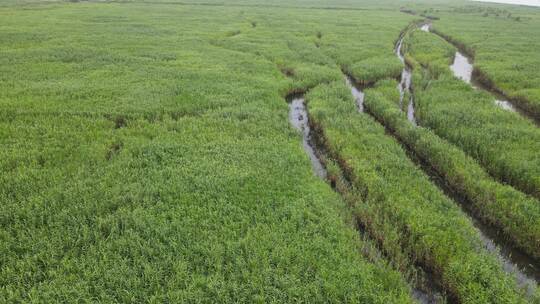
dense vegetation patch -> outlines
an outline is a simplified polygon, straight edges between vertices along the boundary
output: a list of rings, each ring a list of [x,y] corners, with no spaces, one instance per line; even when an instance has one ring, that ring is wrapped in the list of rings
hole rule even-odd
[[[396,100],[395,79],[403,66],[392,52],[399,33],[419,17],[401,13],[395,1],[302,1],[208,0],[203,3],[154,0],[91,2],[7,0],[0,3],[0,145],[0,302],[230,302],[411,303],[411,287],[419,269],[429,269],[450,300],[466,303],[524,303],[527,299],[494,255],[486,250],[470,220],[411,160],[404,149],[370,115],[357,113],[341,72],[347,72],[366,85],[379,81],[377,106],[387,106],[386,99]],[[421,63],[428,72],[414,76],[422,96],[420,116],[431,124],[434,133],[450,140],[495,175],[528,191],[538,185],[537,161],[529,155],[537,141],[531,126],[514,115],[480,106],[483,116],[470,106],[460,110],[468,99],[487,104],[487,97],[469,90],[446,74],[452,48],[442,40],[430,41],[424,53],[410,49],[409,64]],[[436,145],[421,150],[473,199],[476,209],[531,253],[537,246],[537,220],[523,216],[533,200],[508,187],[496,184],[478,168],[470,158],[430,133],[418,134],[406,129],[413,139],[426,138]],[[309,160],[302,149],[300,134],[289,125],[284,97],[292,92],[307,92],[310,117],[327,151],[331,179],[343,172],[350,188],[338,194],[313,174]],[[460,104],[431,115],[434,103],[454,90]],[[465,139],[442,132],[446,123],[467,135]],[[496,158],[495,147],[486,143],[508,145],[503,158]],[[418,15],[443,16],[444,10],[425,8]],[[501,119],[512,136],[494,127]],[[434,157],[448,147],[451,159]],[[492,137],[480,139],[472,135],[479,130]],[[428,2],[445,8],[444,0]],[[537,214],[537,207],[529,208],[529,217]],[[467,127],[457,127],[463,119]]]
[[[66,302],[89,301],[112,302],[323,302],[410,303],[409,288],[398,273],[362,259],[359,235],[344,218],[344,203],[325,183],[314,176],[300,143],[300,135],[288,125],[286,104],[280,94],[292,86],[276,64],[262,57],[217,46],[216,39],[240,39],[251,31],[286,33],[291,21],[284,22],[280,31],[270,24],[281,22],[281,11],[258,10],[254,17],[237,8],[165,5],[79,3],[2,8],[0,83],[0,244],[0,302]],[[328,76],[329,67],[316,73],[308,72],[328,62],[318,52],[294,70],[308,85]],[[282,46],[297,57],[307,56],[306,45],[292,40]],[[310,26],[304,26],[299,33],[315,38]],[[291,13],[297,20],[303,14]]]

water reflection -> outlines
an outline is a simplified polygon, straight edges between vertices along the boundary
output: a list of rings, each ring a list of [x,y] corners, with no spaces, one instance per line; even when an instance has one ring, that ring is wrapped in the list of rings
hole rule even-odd
[[[476,89],[481,89],[486,91],[490,93],[495,97],[494,104],[505,110],[513,112],[517,112],[525,116],[529,116],[527,114],[520,111],[509,101],[502,95],[487,89],[479,83],[475,82],[472,78],[473,71],[473,67],[472,60],[458,51],[457,51],[455,55],[454,60],[450,68],[455,76],[460,79],[469,84]]]
[[[310,159],[315,174],[321,178],[325,179],[327,175],[326,169],[325,168],[315,152],[312,144],[311,133],[305,102],[303,96],[292,96],[288,98],[289,104],[289,118],[290,122],[296,129],[302,133],[303,137],[303,146]]]
[[[464,56],[461,52],[457,51],[455,55],[453,63],[450,67],[453,73],[457,78],[461,79],[467,83],[471,83],[473,68],[472,62],[470,61],[468,57]]]
[[[354,80],[350,79],[349,77],[345,77],[346,82],[351,91],[351,93],[353,96],[357,105],[358,111],[363,113],[364,109],[364,105],[363,104],[365,95],[363,91],[358,88],[353,84]]]

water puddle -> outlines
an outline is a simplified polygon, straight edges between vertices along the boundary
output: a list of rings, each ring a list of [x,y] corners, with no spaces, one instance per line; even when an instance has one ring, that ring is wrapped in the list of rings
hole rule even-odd
[[[347,86],[349,87],[354,98],[359,112],[363,112],[364,110],[364,106],[363,104],[365,95],[362,89],[357,86],[355,81],[350,77],[346,76],[345,78]]]
[[[424,304],[431,304],[446,303],[446,302],[443,297],[439,294],[435,295],[431,295],[425,292],[416,289],[414,290],[413,291],[413,298],[418,302]]]
[[[537,262],[529,256],[517,249],[493,228],[477,220],[472,211],[468,208],[471,204],[465,199],[450,189],[442,177],[432,169],[430,165],[420,159],[410,150],[404,145],[405,151],[407,151],[411,159],[422,167],[424,172],[429,175],[434,182],[444,191],[447,196],[458,202],[470,217],[474,225],[480,232],[481,239],[486,250],[495,254],[501,262],[505,271],[514,275],[520,287],[524,288],[529,294],[533,292],[540,278],[540,269],[536,269]],[[400,93],[400,106],[403,110],[404,97],[408,92],[410,95],[409,103],[407,107],[407,116],[410,121],[415,123],[414,107],[414,99],[411,93],[411,71],[406,64],[404,56],[402,52],[403,41],[405,33],[399,39],[396,45],[395,52],[401,62],[405,64],[402,74],[401,80],[398,86]],[[455,76],[470,84],[476,88],[472,81],[473,66],[471,60],[460,52],[457,52],[451,68]],[[496,99],[496,104],[508,110],[517,110],[514,106],[499,95],[495,95]],[[428,32],[430,31],[430,24],[422,24],[421,29]]]
[[[456,51],[453,63],[449,66],[455,77],[456,77],[471,85],[474,89],[481,89],[489,92],[495,96],[494,104],[502,108],[502,109],[514,112],[518,112],[517,111],[513,104],[508,101],[501,95],[486,89],[480,84],[474,81],[472,77],[473,71],[473,64],[471,59],[460,52]]]
[[[405,67],[402,71],[400,83],[398,85],[398,89],[400,93],[400,107],[402,108],[406,92],[410,92],[412,74],[409,68]]]
[[[421,159],[389,130],[385,128],[388,135],[392,136],[401,143],[412,161],[421,167],[430,178],[448,197],[457,202],[469,217],[479,232],[483,247],[488,251],[494,254],[500,261],[504,270],[514,276],[518,285],[530,295],[533,294],[540,279],[540,269],[537,269],[537,262],[529,256],[517,249],[492,227],[484,224],[476,218],[470,208],[471,204],[466,199],[449,188],[445,181],[428,163]],[[414,113],[414,99],[411,93],[411,71],[406,64],[402,50],[404,35],[402,35],[396,45],[395,52],[401,62],[405,64],[398,88],[400,92],[400,106],[403,110],[402,106],[407,91],[410,95],[409,102],[407,108],[407,118],[416,125]],[[452,68],[455,75],[471,85],[472,65],[467,57],[458,52]],[[421,303],[437,303],[440,293],[431,293],[415,288],[412,296]],[[352,78],[346,76],[346,82],[358,105],[361,99],[359,111],[364,111],[363,102],[364,94],[362,88],[358,87]],[[505,107],[512,106],[509,102],[497,99],[498,103]],[[429,26],[422,25],[422,30],[429,31]]]
[[[497,233],[497,230],[489,226],[485,225],[473,216],[471,210],[467,207],[471,205],[467,200],[453,192],[447,185],[443,178],[431,168],[429,164],[421,160],[411,151],[405,147],[411,159],[420,164],[423,169],[431,178],[450,198],[459,203],[466,213],[469,214],[474,226],[480,231],[480,235],[484,247],[490,252],[494,253],[499,259],[505,271],[514,275],[520,287],[525,289],[531,295],[540,279],[540,270],[535,267],[536,261],[513,246],[502,236]],[[473,67],[471,60],[460,52],[458,51],[455,56],[454,61],[450,68],[455,76],[477,89],[479,88],[484,89],[479,84],[473,83],[472,77]],[[411,92],[411,71],[406,65],[403,70],[400,84],[398,86],[400,93],[400,106],[402,107],[405,94]],[[495,103],[504,109],[512,111],[518,111],[515,107],[502,96],[491,92],[496,98]],[[407,109],[407,116],[410,121],[415,123],[414,108],[414,100],[412,94],[411,95]],[[402,35],[397,44],[395,50],[396,54],[402,63],[406,64],[402,51],[402,47],[404,35]],[[429,33],[430,29],[430,24],[423,24],[420,29]]]
[[[413,99],[412,94],[409,99],[409,101],[407,109],[407,117],[410,122],[414,125],[417,126],[417,122],[415,116],[414,97]]]
[[[516,112],[516,108],[509,102],[505,100],[497,100],[499,99],[495,100],[495,104],[505,110],[512,111],[512,112]]]
[[[467,83],[472,85],[471,82],[473,69],[473,65],[469,58],[462,54],[461,52],[457,51],[455,55],[454,60],[450,68],[454,75],[456,77],[462,80]]]
[[[310,159],[314,173],[319,177],[326,180],[327,175],[327,171],[316,153],[313,145],[307,112],[305,105],[305,101],[302,95],[293,95],[286,98],[289,105],[289,119],[294,128],[301,132],[303,136],[303,147]]]

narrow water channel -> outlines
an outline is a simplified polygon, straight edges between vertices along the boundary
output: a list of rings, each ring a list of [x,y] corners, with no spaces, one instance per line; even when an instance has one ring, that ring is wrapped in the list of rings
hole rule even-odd
[[[498,246],[500,249],[500,254],[505,270],[516,275],[519,284],[523,287],[528,287],[529,292],[540,280],[540,269],[537,268],[537,263],[527,255],[516,249],[505,241],[502,237],[498,235],[495,229],[486,226],[477,221],[476,226],[483,232],[482,236],[486,248],[492,252],[496,252]],[[471,85],[474,89],[481,89],[491,93],[495,98],[494,103],[503,109],[514,112],[519,112],[521,111],[501,95],[486,89],[479,83],[475,81],[472,76],[473,70],[473,65],[471,59],[457,50],[453,63],[450,67],[455,77],[456,77]],[[526,117],[526,113],[519,113]]]
[[[311,129],[310,131],[309,120],[303,95],[293,95],[286,98],[289,105],[289,119],[294,128],[301,132],[303,136],[303,147],[310,159],[314,173],[319,177],[323,179],[327,178],[327,172],[324,166],[315,151],[311,135]]]
[[[400,93],[400,98],[399,103],[400,109],[404,109],[405,96],[408,95],[409,97],[407,101],[407,118],[413,125],[417,125],[417,122],[415,118],[415,111],[414,98],[412,92],[411,86],[412,80],[412,72],[410,68],[407,64],[405,60],[404,55],[402,51],[403,43],[405,37],[404,33],[399,39],[397,43],[395,48],[395,52],[399,59],[404,65],[401,75],[400,83],[398,85],[398,89]],[[423,25],[422,28],[425,26],[427,25]]]
[[[459,51],[456,51],[453,63],[449,66],[455,77],[456,77],[471,85],[474,89],[480,89],[488,92],[492,94],[495,98],[494,103],[498,106],[505,110],[513,112],[517,112],[521,114],[526,117],[529,115],[516,107],[502,95],[492,91],[486,88],[480,83],[474,80],[472,76],[473,72],[473,64],[471,59]]]
[[[352,77],[345,76],[346,83],[350,89],[357,106],[357,108],[359,112],[363,112],[364,110],[364,105],[363,105],[365,93],[354,84],[354,80],[350,78]]]

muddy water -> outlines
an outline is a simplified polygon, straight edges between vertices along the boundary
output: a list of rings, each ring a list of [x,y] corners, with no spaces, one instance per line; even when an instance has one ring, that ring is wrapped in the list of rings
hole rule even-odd
[[[402,71],[400,83],[398,85],[398,89],[400,93],[400,107],[402,108],[406,92],[410,92],[411,81],[412,75],[410,69],[406,66]]]
[[[497,99],[496,101],[495,99],[495,104],[504,109],[509,111],[516,112],[516,108],[509,102],[505,100],[501,100]]]
[[[417,120],[416,122],[415,115],[414,98],[412,94],[411,88],[411,84],[412,74],[411,70],[406,63],[402,50],[404,35],[400,37],[400,38],[395,48],[395,52],[399,59],[404,65],[404,67],[402,71],[400,83],[398,85],[398,89],[400,93],[400,98],[399,103],[400,109],[403,109],[404,100],[407,93],[409,94],[409,98],[407,101],[407,117],[409,121],[415,125],[417,125]],[[429,24],[424,24],[426,25],[422,25],[422,29],[427,26],[426,30],[429,30]]]
[[[453,63],[449,66],[455,77],[456,77],[471,85],[473,88],[477,89],[479,88],[489,92],[495,97],[494,104],[505,110],[513,112],[517,112],[523,116],[528,117],[529,115],[523,111],[516,107],[502,95],[495,92],[489,90],[480,84],[474,81],[472,76],[473,70],[473,65],[472,60],[461,52],[457,51],[455,54]],[[430,32],[431,24],[427,23],[420,27],[422,31],[426,32]],[[398,53],[398,55],[403,63],[402,55]],[[536,121],[536,125],[540,125],[540,122]],[[400,49],[395,52],[401,51],[401,45]]]
[[[487,250],[496,254],[502,263],[505,271],[514,274],[520,286],[521,286],[530,292],[540,279],[540,270],[534,266],[538,264],[527,255],[516,249],[492,228],[480,222],[474,216],[470,216],[475,226],[481,231],[481,237],[484,246]],[[481,86],[473,82],[472,78],[473,66],[471,60],[458,51],[450,68],[456,77],[461,79],[476,88]],[[439,180],[438,184],[440,188],[444,188],[446,194],[458,202],[465,210],[468,214],[472,213],[465,207],[471,205],[462,198],[458,196],[450,189],[446,186],[446,183],[439,177],[434,180]],[[410,93],[410,71],[405,67],[402,76],[402,80],[400,84],[400,96],[403,96],[402,90],[408,89]],[[509,102],[499,95],[494,95],[496,98],[495,103],[505,109],[512,111],[516,111],[515,107]],[[414,119],[414,101],[411,95],[407,113],[409,120]],[[396,53],[403,63],[405,58],[401,52],[401,47],[403,38],[401,38],[396,48]],[[425,165],[424,170],[432,177],[437,174],[429,173],[429,165]],[[429,32],[430,28],[429,24],[424,24],[421,29]]]
[[[530,257],[514,247],[505,240],[504,237],[498,234],[497,230],[482,223],[472,216],[471,219],[474,225],[480,232],[480,237],[483,242],[483,247],[488,251],[494,254],[499,260],[503,266],[504,271],[514,275],[519,287],[524,289],[528,295],[532,295],[540,279],[540,269],[536,268],[536,261]],[[463,209],[467,209],[467,206],[462,205]]]
[[[363,112],[364,110],[364,104],[363,106],[364,98],[364,94],[363,90],[356,86],[354,80],[349,77],[346,76],[345,79],[348,86],[349,87],[354,98],[359,112]]]
[[[417,124],[416,117],[415,119],[415,114],[414,99],[412,95],[411,95],[409,99],[407,110],[407,117],[410,122],[414,125],[416,126]]]
[[[311,131],[308,118],[307,111],[305,105],[305,101],[303,97],[299,95],[287,97],[287,99],[289,106],[289,118],[290,122],[296,129],[302,133],[303,137],[303,146],[310,159],[314,173],[319,177],[325,180],[327,176],[327,172],[321,161],[317,155],[315,151],[311,136]]]

